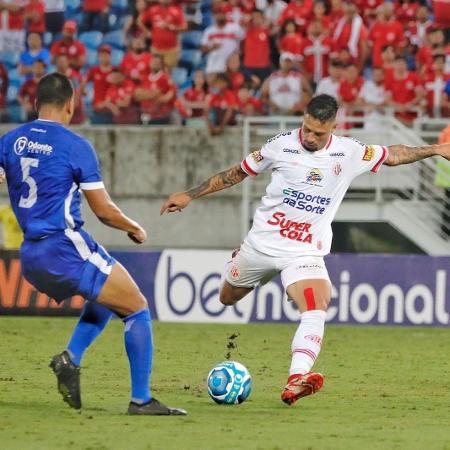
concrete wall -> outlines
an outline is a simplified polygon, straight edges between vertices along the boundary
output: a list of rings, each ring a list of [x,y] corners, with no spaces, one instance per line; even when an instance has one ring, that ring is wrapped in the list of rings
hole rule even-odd
[[[187,189],[216,173],[240,161],[242,157],[242,131],[236,128],[228,130],[224,136],[210,137],[204,129],[170,127],[166,128],[121,127],[109,127],[73,128],[78,132],[89,139],[97,150],[106,186],[114,199],[125,213],[143,225],[149,234],[147,248],[180,247],[213,248],[229,248],[237,246],[240,240],[241,187],[237,186],[204,199],[194,202],[183,212],[160,217],[159,210],[163,202],[171,192]],[[133,245],[123,233],[103,226],[85,207],[86,228],[106,246],[112,247]],[[0,203],[7,202],[6,191],[2,186],[0,190]],[[5,126],[0,128],[1,135],[9,128]]]

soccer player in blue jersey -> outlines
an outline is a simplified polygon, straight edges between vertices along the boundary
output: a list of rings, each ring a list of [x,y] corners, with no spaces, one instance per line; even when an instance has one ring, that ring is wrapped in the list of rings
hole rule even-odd
[[[62,74],[54,73],[41,78],[38,86],[36,106],[40,118],[9,132],[0,138],[0,167],[5,171],[12,206],[24,234],[24,242],[20,250],[23,274],[30,283],[59,302],[76,294],[82,295],[86,300],[81,316],[66,350],[52,358],[50,365],[57,378],[59,391],[70,406],[77,409],[81,408],[80,384],[80,362],[85,350],[101,332],[114,312],[124,321],[125,345],[130,365],[131,381],[131,399],[127,413],[135,415],[186,415],[184,410],[165,406],[152,396],[149,383],[153,352],[151,322],[147,301],[125,268],[113,258],[84,230],[80,210],[81,190],[85,196],[91,209],[104,224],[126,232],[134,243],[143,243],[147,238],[145,230],[137,223],[124,215],[112,201],[104,187],[95,151],[88,141],[67,129],[74,111],[74,92],[70,80]]]

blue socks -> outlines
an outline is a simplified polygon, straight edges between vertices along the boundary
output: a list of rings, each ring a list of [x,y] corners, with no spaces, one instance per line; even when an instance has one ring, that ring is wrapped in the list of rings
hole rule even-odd
[[[71,358],[73,363],[79,366],[84,353],[89,346],[102,331],[108,322],[112,315],[112,312],[105,307],[94,302],[87,301],[84,305],[78,324],[75,328],[67,348],[67,350]]]
[[[152,337],[152,329],[149,309],[145,308],[130,315],[123,319],[125,326],[124,334],[126,351],[128,356],[130,366],[131,378],[132,401],[139,404],[143,404],[151,400],[150,385],[150,375],[152,367],[153,346]]]

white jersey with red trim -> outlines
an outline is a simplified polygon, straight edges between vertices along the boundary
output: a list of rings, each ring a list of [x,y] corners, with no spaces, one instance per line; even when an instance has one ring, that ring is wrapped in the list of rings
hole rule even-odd
[[[262,201],[254,216],[253,225],[245,240],[259,252],[276,257],[323,256],[329,253],[331,247],[332,233],[331,224],[347,190],[353,179],[362,173],[370,171],[376,173],[389,154],[387,148],[379,145],[365,145],[351,138],[331,135],[329,142],[323,149],[313,152],[308,151],[303,147],[301,129],[282,133],[270,139],[261,149],[250,154],[241,163],[242,168],[249,176],[255,176],[263,171],[272,170],[272,177]]]

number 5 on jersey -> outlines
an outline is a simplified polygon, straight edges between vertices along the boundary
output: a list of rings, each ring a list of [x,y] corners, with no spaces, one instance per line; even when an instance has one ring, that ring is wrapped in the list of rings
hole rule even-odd
[[[28,185],[29,189],[28,197],[21,196],[19,203],[19,207],[26,208],[30,208],[36,203],[37,199],[37,185],[35,181],[30,174],[31,167],[38,167],[39,163],[39,159],[32,158],[22,157],[20,161],[21,165],[23,182]]]

